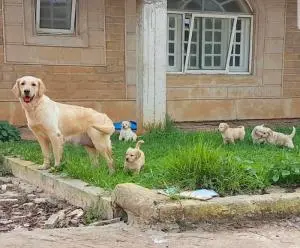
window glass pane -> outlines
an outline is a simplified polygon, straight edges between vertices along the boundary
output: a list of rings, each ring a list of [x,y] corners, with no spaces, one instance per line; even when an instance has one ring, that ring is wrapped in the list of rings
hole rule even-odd
[[[240,66],[240,58],[241,57],[237,56],[235,58],[235,66]]]
[[[212,54],[212,44],[205,44],[205,54]]]
[[[169,53],[174,53],[175,52],[175,48],[174,43],[169,43]]]
[[[240,42],[241,40],[241,33],[236,33],[236,42]]]
[[[197,66],[197,57],[195,56],[190,56],[190,66],[195,67]]]
[[[205,41],[212,41],[212,32],[210,31],[206,31],[205,34]]]
[[[212,58],[209,56],[205,56],[205,66],[212,66]]]
[[[219,67],[221,64],[221,57],[219,56],[214,56],[214,66]]]
[[[170,17],[169,20],[169,27],[174,28],[175,26],[175,18],[174,17]]]
[[[191,49],[190,53],[195,54],[196,54],[197,50],[197,48],[196,44],[191,44]]]
[[[174,41],[175,37],[175,31],[173,30],[169,30],[169,39],[170,41]]]
[[[214,54],[221,54],[221,44],[214,44]]]
[[[72,0],[64,0],[54,1],[44,0],[40,0],[40,28],[49,29],[63,29],[67,30],[71,29],[72,6]]]
[[[229,12],[243,12],[243,11],[240,5],[237,1],[233,1],[226,3],[223,5],[222,5],[225,10]]]
[[[212,29],[212,19],[210,18],[206,18],[205,21],[205,28],[208,29]]]
[[[221,40],[221,32],[217,32],[219,31],[215,32],[214,33],[214,41],[216,42],[220,42]]]
[[[175,61],[174,56],[169,56],[169,66],[174,66],[175,65]]]

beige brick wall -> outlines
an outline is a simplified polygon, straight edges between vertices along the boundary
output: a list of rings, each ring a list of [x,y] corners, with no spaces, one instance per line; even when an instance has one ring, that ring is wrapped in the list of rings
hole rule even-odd
[[[254,13],[253,59],[253,71],[252,75],[239,76],[235,75],[180,75],[168,74],[167,78],[168,106],[168,113],[178,121],[219,120],[225,119],[290,118],[300,117],[299,99],[294,99],[288,98],[300,96],[300,80],[298,74],[300,74],[300,32],[296,28],[296,0],[250,0]]]
[[[3,19],[2,6],[0,6],[0,110],[0,120],[6,119],[18,124],[26,124],[25,116],[11,91],[11,88],[17,78],[24,75],[33,75],[43,79],[47,87],[47,95],[59,101],[64,101],[72,104],[87,105],[107,112],[114,120],[131,119],[135,119],[135,101],[127,100],[126,95],[125,56],[125,21],[126,17],[125,8],[125,0],[111,0],[105,2],[105,46],[106,66],[66,65],[45,65],[42,63],[35,65],[28,65],[20,63],[4,63],[4,55],[3,25],[2,21]],[[89,34],[90,42],[96,44],[98,35],[94,32]],[[47,57],[53,49],[49,47],[43,47],[49,49]],[[87,0],[90,2],[96,2],[96,0]],[[12,0],[5,0],[6,4]],[[21,1],[15,6],[20,6]],[[91,30],[97,30],[94,26]],[[44,56],[41,52],[38,56]]]
[[[285,39],[285,45],[284,52],[285,50],[284,63],[283,90],[283,95],[287,97],[300,97],[300,33],[297,27],[297,0],[287,0],[286,22]]]

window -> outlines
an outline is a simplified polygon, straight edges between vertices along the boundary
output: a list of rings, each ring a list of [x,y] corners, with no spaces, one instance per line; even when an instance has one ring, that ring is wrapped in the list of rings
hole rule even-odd
[[[168,21],[167,50],[168,71],[175,72],[198,73],[235,73],[237,74],[250,73],[252,18],[249,8],[242,0],[168,0]]]
[[[76,4],[76,0],[37,0],[36,9],[36,27],[37,33],[46,33],[67,34],[74,33],[75,23]]]

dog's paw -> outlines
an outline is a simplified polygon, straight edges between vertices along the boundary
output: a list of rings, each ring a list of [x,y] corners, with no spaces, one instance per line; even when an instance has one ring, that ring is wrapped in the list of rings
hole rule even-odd
[[[38,167],[38,170],[47,170],[52,166],[49,164],[43,164],[42,166]]]

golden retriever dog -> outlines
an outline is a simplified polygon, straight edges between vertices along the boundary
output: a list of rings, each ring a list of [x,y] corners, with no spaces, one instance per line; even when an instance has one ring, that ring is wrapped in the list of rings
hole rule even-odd
[[[131,140],[136,141],[137,137],[136,133],[132,131],[131,127],[130,126],[130,122],[128,121],[124,121],[122,122],[122,126],[119,137],[120,142],[122,140],[129,141]]]
[[[46,169],[50,168],[51,144],[55,161],[55,168],[60,166],[63,150],[63,145],[65,141],[82,144],[86,149],[90,156],[94,158],[101,154],[107,161],[110,173],[114,173],[114,168],[112,156],[112,149],[110,137],[115,130],[112,120],[106,114],[100,113],[92,109],[73,105],[62,104],[54,101],[45,95],[46,87],[41,79],[31,76],[25,76],[18,79],[12,89],[13,92],[19,100],[25,113],[29,127],[36,137],[40,145],[44,159],[42,169]]]
[[[281,146],[284,146],[292,149],[294,148],[293,139],[296,133],[296,130],[294,126],[291,134],[289,134],[289,135],[278,132],[273,131],[272,129],[268,128],[265,127],[266,135],[265,133],[266,141],[270,144]]]
[[[263,123],[262,125],[255,126],[252,131],[251,134],[252,140],[255,145],[255,143],[262,144],[260,143],[265,143],[267,142],[266,138],[267,140],[267,130]]]
[[[140,171],[143,166],[144,166],[145,162],[145,156],[142,150],[140,150],[140,144],[145,143],[143,142],[145,141],[142,140],[138,141],[135,148],[128,148],[126,152],[124,166],[124,171],[130,170],[136,172],[134,173],[139,174]]]
[[[220,123],[218,129],[222,136],[224,145],[225,144],[230,143],[234,143],[236,139],[237,140],[244,140],[245,134],[245,130],[244,126],[240,126],[235,128],[231,128],[227,123]]]

